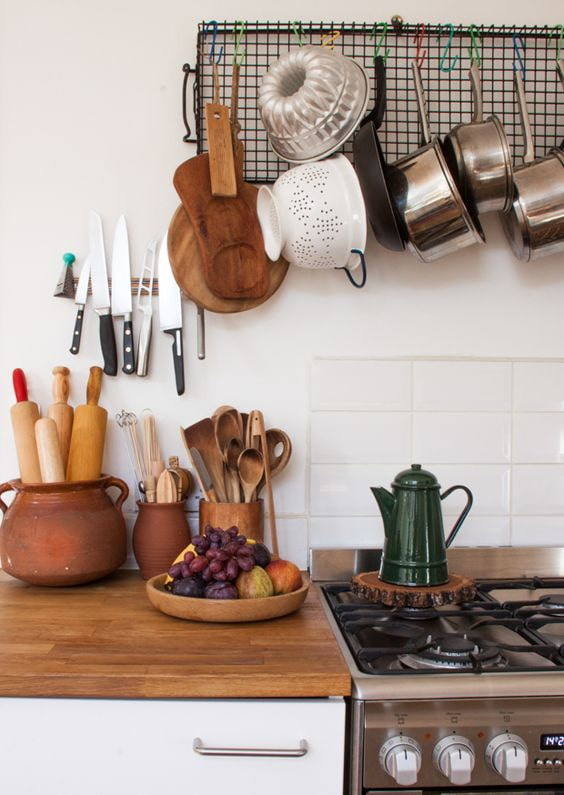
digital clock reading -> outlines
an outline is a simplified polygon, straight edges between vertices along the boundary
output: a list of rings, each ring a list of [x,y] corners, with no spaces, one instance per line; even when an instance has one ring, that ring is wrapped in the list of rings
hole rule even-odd
[[[564,750],[564,732],[562,733],[558,733],[542,734],[540,738],[540,750]]]

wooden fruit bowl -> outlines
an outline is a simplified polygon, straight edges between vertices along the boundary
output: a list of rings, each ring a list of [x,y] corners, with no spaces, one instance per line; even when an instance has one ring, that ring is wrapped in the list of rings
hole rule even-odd
[[[167,574],[163,573],[150,578],[146,584],[147,595],[152,605],[163,613],[182,619],[204,622],[249,622],[267,620],[286,615],[299,609],[306,598],[310,585],[309,579],[303,574],[304,585],[292,593],[263,598],[223,600],[177,596],[165,590],[164,585]]]

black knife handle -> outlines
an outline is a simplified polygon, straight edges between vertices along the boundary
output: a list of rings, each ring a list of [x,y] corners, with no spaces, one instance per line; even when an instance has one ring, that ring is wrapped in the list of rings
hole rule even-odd
[[[79,352],[81,339],[83,320],[84,311],[84,307],[77,309],[77,313],[73,333],[72,344],[70,350],[71,354],[78,354]]]
[[[112,316],[110,313],[100,315],[100,338],[101,346],[104,362],[104,366],[103,370],[105,374],[113,376],[117,374],[117,357],[116,344]]]
[[[182,331],[180,327],[176,329],[169,329],[165,330],[165,333],[171,334],[173,338],[173,346],[172,346],[174,366],[177,394],[180,395],[184,394],[185,389],[184,372],[184,365],[182,339]]]
[[[135,354],[134,347],[133,328],[131,319],[124,319],[123,336],[123,364],[122,371],[127,374],[135,374]]]

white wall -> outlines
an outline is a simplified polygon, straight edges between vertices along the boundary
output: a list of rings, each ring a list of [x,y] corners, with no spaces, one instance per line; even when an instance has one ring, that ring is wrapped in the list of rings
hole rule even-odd
[[[52,296],[64,250],[72,250],[81,262],[87,252],[87,213],[92,207],[101,213],[109,241],[116,219],[123,211],[129,223],[134,272],[139,274],[144,247],[152,237],[163,234],[178,202],[171,180],[175,167],[195,150],[183,144],[180,108],[181,65],[194,59],[196,24],[202,17],[264,19],[277,17],[281,8],[249,0],[235,4],[219,0],[213,7],[176,0],[97,0],[0,0],[0,361],[2,365],[0,396],[0,480],[15,476],[17,470],[8,417],[12,397],[11,370],[20,365],[27,373],[32,397],[46,407],[50,401],[51,367],[62,363],[72,368],[72,403],[82,402],[89,365],[100,362],[96,318],[88,314],[80,357],[68,353],[74,314],[74,304]],[[239,315],[207,316],[207,359],[200,363],[195,354],[195,306],[185,304],[187,391],[178,399],[171,375],[170,340],[155,329],[150,377],[145,380],[123,376],[103,382],[102,401],[112,416],[122,408],[138,412],[150,406],[159,421],[161,442],[166,455],[181,453],[176,429],[209,415],[218,404],[231,403],[243,410],[262,408],[268,424],[288,430],[294,442],[295,458],[277,485],[283,554],[302,560],[307,545],[308,511],[306,480],[310,367],[314,356],[403,356],[560,357],[564,346],[564,257],[555,257],[530,265],[513,261],[494,219],[485,219],[488,246],[432,265],[421,265],[409,255],[389,254],[372,242],[369,248],[369,282],[363,292],[350,289],[341,273],[291,271],[278,294],[261,308]],[[406,0],[401,8],[387,0],[378,6],[379,19],[401,13],[405,19],[455,22],[555,24],[561,22],[561,3],[551,0],[520,6],[507,0],[492,5],[482,0],[466,6],[440,0],[425,5]],[[284,3],[286,18],[342,19],[344,5],[334,0],[299,2]],[[104,469],[132,481],[118,429],[111,426]],[[356,0],[346,5],[346,19],[364,21],[375,17],[374,5]]]

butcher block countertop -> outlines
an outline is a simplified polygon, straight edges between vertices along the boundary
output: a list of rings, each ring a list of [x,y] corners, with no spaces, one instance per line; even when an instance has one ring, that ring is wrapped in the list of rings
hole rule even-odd
[[[312,586],[300,611],[271,621],[240,624],[205,624],[172,618],[156,610],[146,598],[144,582],[137,571],[120,571],[111,577],[88,585],[63,588],[42,588],[29,586],[0,571],[0,696],[38,697],[155,698],[276,698],[345,696],[351,693],[350,675],[325,616],[317,590]]]

